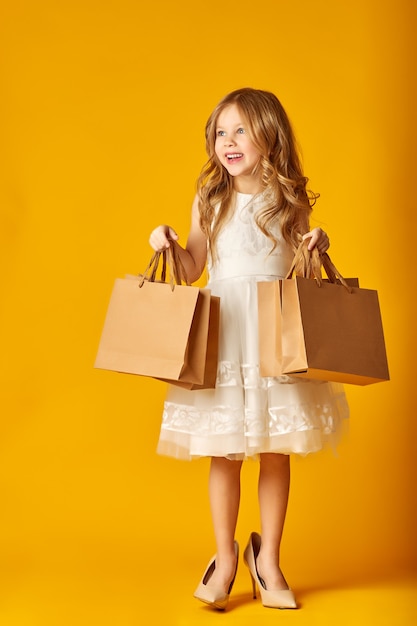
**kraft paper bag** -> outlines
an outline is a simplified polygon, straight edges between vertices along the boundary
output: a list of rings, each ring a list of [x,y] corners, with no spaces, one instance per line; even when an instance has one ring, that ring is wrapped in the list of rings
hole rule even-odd
[[[202,384],[184,382],[183,380],[161,379],[165,382],[191,390],[205,389],[214,388],[216,384],[218,359],[219,333],[220,311],[220,298],[215,296],[211,296],[210,301],[209,330],[208,328],[207,347],[206,358],[204,372],[204,379]]]
[[[282,375],[282,339],[281,316],[281,280],[273,280],[271,281],[261,281],[257,283],[258,311],[259,364],[260,370],[261,377],[277,377]]]
[[[186,285],[161,282],[157,282],[155,268],[160,258],[158,252],[152,259],[144,274],[136,279],[116,279],[110,300],[95,362],[96,368],[187,383],[193,385],[205,385],[206,366],[212,297],[210,290]],[[178,281],[182,279],[178,275],[178,266],[174,266],[172,273]],[[165,255],[163,273],[165,275]],[[171,256],[171,263],[176,261]]]
[[[375,290],[365,289],[335,282],[316,280],[297,276],[282,281],[282,372],[288,375],[360,385],[364,385],[389,380],[389,374],[378,295]]]
[[[259,366],[261,377],[278,377],[283,375],[282,319],[282,304],[281,299],[282,279],[266,281],[257,282],[258,311]],[[321,265],[323,264],[326,272],[333,283],[338,281],[338,272],[327,258],[320,259],[317,251],[309,252],[307,248],[308,240],[300,245],[294,257],[292,265],[288,273],[287,277],[291,276],[293,272],[298,272],[305,277],[317,277],[321,285]],[[358,286],[358,279],[346,279],[351,285]]]

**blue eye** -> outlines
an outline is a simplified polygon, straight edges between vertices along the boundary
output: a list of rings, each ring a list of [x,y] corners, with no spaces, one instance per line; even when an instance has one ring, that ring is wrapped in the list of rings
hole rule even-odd
[[[224,132],[226,131],[220,130],[217,131],[217,136],[225,136],[226,133]]]
[[[244,132],[246,131],[242,128],[239,128],[237,131],[237,133],[242,134],[246,133]]]

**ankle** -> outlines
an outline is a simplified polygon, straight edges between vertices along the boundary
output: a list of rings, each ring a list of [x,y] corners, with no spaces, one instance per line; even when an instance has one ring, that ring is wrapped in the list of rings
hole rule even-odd
[[[268,550],[266,547],[262,546],[256,558],[256,562],[260,567],[275,568],[279,568],[280,558],[280,554],[279,549],[273,548]]]
[[[233,554],[216,555],[216,570],[223,573],[226,577],[230,574],[231,576],[235,573],[237,565],[237,557],[235,553],[231,553]]]
[[[261,552],[256,560],[256,568],[259,576],[265,584],[265,588],[269,590],[282,589],[287,589],[288,585],[282,572],[279,563],[279,554],[261,554]]]

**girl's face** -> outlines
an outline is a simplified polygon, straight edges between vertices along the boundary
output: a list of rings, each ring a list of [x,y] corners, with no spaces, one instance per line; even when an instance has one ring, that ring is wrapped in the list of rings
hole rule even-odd
[[[232,104],[223,109],[218,118],[216,128],[215,153],[220,162],[234,179],[234,188],[238,191],[244,193],[256,193],[260,191],[261,182],[259,173],[253,173],[260,159],[260,154],[250,138],[248,132],[248,127],[245,119],[235,104]]]

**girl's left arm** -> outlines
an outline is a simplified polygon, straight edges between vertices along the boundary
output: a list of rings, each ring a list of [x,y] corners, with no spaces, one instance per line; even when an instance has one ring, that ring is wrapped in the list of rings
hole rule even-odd
[[[327,251],[330,246],[329,238],[326,232],[318,227],[313,229],[309,232],[304,235],[303,240],[310,238],[310,241],[308,246],[308,250],[312,250],[316,247],[321,254],[323,254]]]

